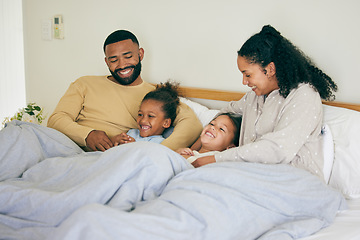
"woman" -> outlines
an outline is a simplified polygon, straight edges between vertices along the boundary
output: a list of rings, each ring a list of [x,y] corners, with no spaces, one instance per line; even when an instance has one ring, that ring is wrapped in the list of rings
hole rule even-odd
[[[240,143],[239,147],[227,150],[212,156],[200,158],[192,164],[197,167],[210,163],[225,161],[242,161],[274,164],[279,163],[291,164],[297,167],[305,169],[322,178],[323,156],[322,152],[321,129],[323,116],[321,99],[329,100],[334,98],[333,91],[337,91],[337,86],[332,79],[315,66],[303,53],[271,26],[267,25],[263,27],[261,31],[248,39],[238,52],[238,67],[243,76],[243,84],[253,89],[237,102],[232,102],[220,112],[231,112],[241,114],[243,118],[240,134]]]

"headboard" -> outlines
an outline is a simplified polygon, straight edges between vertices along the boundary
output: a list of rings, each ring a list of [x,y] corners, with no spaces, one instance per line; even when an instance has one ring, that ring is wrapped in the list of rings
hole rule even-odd
[[[193,98],[206,99],[224,101],[236,101],[242,98],[245,94],[246,93],[241,92],[231,91],[221,90],[217,90],[202,88],[189,87],[179,86],[179,90],[181,94],[185,97],[189,98]],[[332,101],[323,101],[323,105],[324,104],[332,106],[345,108],[353,110],[358,111],[360,112],[360,104],[355,104],[347,103]]]

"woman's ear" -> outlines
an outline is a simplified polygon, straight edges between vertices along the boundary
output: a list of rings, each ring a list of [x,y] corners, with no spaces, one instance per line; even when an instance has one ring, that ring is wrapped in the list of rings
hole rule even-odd
[[[270,62],[266,67],[266,69],[265,67],[267,77],[269,78],[273,77],[276,73],[276,68],[274,62]]]
[[[163,125],[164,128],[169,128],[171,125],[171,120],[172,119],[168,118],[164,120]]]

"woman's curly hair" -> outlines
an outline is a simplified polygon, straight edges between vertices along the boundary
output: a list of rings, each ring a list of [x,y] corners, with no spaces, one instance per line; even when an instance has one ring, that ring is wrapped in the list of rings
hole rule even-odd
[[[272,62],[275,64],[276,72],[276,76],[278,83],[280,95],[286,98],[292,89],[297,88],[300,83],[308,83],[319,93],[321,98],[325,100],[334,100],[335,98],[333,91],[337,91],[337,85],[332,79],[321,70],[299,49],[288,40],[281,35],[276,29],[269,25],[265,25],[260,32],[254,35],[247,40],[238,52],[238,55],[246,58],[251,63],[259,64],[264,70],[266,75],[265,67]]]
[[[162,103],[162,109],[165,114],[165,118],[169,118],[171,119],[171,123],[172,125],[177,115],[177,107],[179,106],[180,102],[179,97],[181,96],[179,93],[178,89],[179,83],[168,81],[167,82],[158,84],[156,87],[156,89],[146,94],[142,101],[143,102],[146,100],[150,99],[158,101]]]

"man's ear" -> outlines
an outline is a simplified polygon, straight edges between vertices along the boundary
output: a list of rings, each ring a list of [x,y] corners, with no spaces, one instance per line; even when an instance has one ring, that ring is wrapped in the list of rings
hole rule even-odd
[[[107,66],[109,67],[108,61],[106,57],[104,59]]]
[[[227,147],[226,149],[230,149],[231,148],[236,147],[235,144],[232,143],[232,144]]]
[[[168,118],[164,120],[163,125],[164,128],[169,128],[171,125],[171,120],[172,119]]]
[[[144,57],[144,49],[143,48],[139,48],[139,53],[140,61],[142,61]]]

